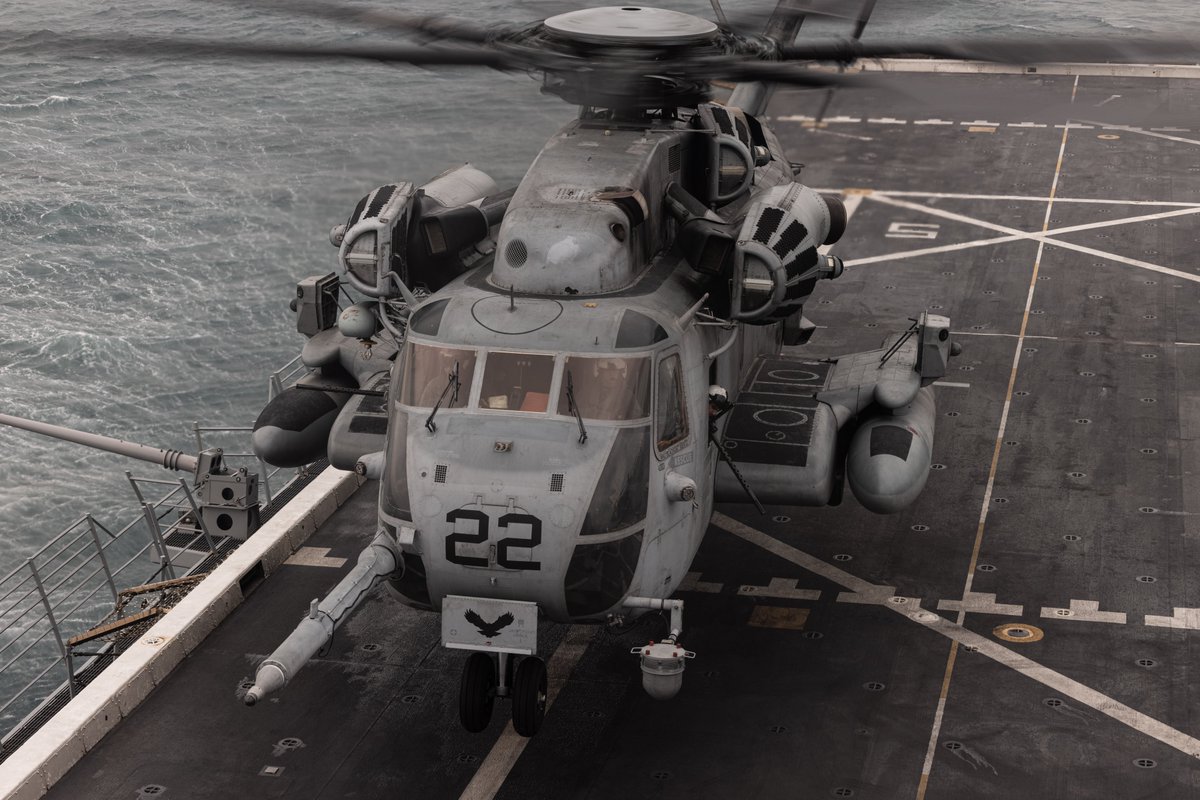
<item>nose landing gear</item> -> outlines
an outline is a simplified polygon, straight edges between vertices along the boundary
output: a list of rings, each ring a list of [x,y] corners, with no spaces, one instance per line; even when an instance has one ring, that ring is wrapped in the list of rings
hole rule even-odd
[[[531,737],[538,732],[544,718],[548,693],[548,676],[544,661],[536,656],[525,656],[513,670],[514,659],[510,653],[498,653],[495,658],[487,652],[472,652],[465,663],[460,684],[459,706],[460,720],[466,730],[473,733],[482,732],[490,724],[495,698],[512,699],[512,720],[514,729],[520,736]]]
[[[468,658],[465,664],[460,683],[459,710],[461,724],[468,731],[474,733],[480,732],[487,727],[491,719],[494,699],[497,695],[497,670],[495,662],[487,653],[473,652]]]

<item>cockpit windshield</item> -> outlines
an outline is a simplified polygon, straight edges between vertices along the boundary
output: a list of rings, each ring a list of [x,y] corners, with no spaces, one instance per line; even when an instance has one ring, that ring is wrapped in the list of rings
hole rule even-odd
[[[474,350],[417,344],[410,341],[404,362],[404,371],[399,402],[405,405],[421,408],[433,408],[446,390],[457,363],[458,369],[458,388],[456,397],[453,386],[446,395],[441,408],[462,408],[467,405],[475,369],[476,354]]]
[[[543,413],[547,411],[554,368],[554,356],[523,353],[495,352],[488,353],[484,370],[479,401],[480,408],[487,409]]]
[[[571,373],[574,399],[583,418],[599,420],[626,420],[641,419],[649,416],[650,378],[650,359],[646,357],[596,357],[570,356],[565,359],[565,370]],[[558,414],[573,415],[567,395],[567,381],[564,377],[559,395]]]

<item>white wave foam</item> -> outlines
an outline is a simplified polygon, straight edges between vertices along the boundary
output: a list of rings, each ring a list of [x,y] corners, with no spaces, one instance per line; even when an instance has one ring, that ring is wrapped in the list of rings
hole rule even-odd
[[[0,103],[0,109],[5,110],[27,110],[56,105],[65,104],[73,102],[73,98],[61,95],[50,95],[45,98],[36,102],[14,103]]]

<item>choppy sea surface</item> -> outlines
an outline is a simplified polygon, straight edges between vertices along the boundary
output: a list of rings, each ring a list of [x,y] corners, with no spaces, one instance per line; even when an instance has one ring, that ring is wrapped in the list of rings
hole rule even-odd
[[[265,401],[267,374],[298,353],[302,341],[288,307],[296,280],[334,268],[327,230],[347,217],[358,197],[386,182],[425,179],[466,160],[489,172],[501,186],[514,185],[550,134],[573,115],[573,108],[538,93],[538,84],[527,75],[463,69],[417,69],[372,63],[247,61],[79,55],[48,47],[32,56],[0,44],[0,411],[164,447],[193,451],[191,424],[250,425]],[[124,471],[164,478],[155,466],[0,428],[0,576],[6,574],[79,515],[92,510],[109,527],[133,518],[136,508]],[[1200,29],[1195,0],[939,0],[880,0],[867,35],[1118,36]],[[382,39],[377,32],[240,4],[175,0],[9,0],[0,6],[0,30],[160,35],[277,41],[340,42]],[[426,10],[481,21],[531,21],[580,6],[556,2],[484,3],[451,0],[424,5]],[[708,2],[673,0],[665,6],[710,17]],[[828,22],[808,27],[810,33],[845,31]],[[772,5],[725,3],[727,12]]]

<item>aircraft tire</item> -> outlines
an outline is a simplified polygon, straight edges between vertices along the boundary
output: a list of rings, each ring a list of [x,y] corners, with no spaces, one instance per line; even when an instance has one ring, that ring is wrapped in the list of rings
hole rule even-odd
[[[546,707],[548,678],[545,663],[539,658],[531,656],[523,659],[517,667],[513,683],[513,728],[520,736],[533,737],[541,727]]]
[[[469,732],[476,733],[483,731],[490,723],[497,684],[496,664],[490,655],[480,652],[474,652],[467,658],[461,678],[459,704],[460,720],[464,728]]]

